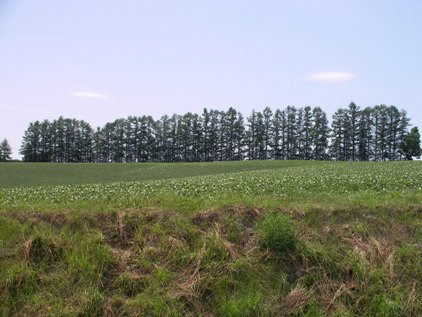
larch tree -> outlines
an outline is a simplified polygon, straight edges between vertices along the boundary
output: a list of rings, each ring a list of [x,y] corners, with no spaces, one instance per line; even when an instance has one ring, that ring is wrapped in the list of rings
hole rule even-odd
[[[0,161],[4,162],[12,159],[11,154],[12,156],[12,149],[7,139],[5,137],[0,143]]]

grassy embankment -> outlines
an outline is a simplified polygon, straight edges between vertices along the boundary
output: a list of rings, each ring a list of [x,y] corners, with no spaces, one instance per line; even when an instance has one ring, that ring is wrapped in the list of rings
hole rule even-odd
[[[0,222],[0,315],[61,316],[125,316],[129,315],[176,316],[192,315],[245,316],[422,316],[421,296],[422,292],[422,162],[375,163],[279,162],[236,162],[231,163],[122,165],[114,164],[100,165],[0,164]]]

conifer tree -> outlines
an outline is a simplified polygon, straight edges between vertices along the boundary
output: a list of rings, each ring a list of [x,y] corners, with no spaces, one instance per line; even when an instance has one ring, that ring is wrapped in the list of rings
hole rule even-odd
[[[286,110],[286,159],[291,160],[291,159],[295,159],[297,154],[297,139],[298,135],[297,118],[297,109],[293,106],[288,106]]]
[[[12,159],[11,157],[12,153],[12,149],[7,139],[5,137],[0,143],[0,161],[4,162]]]
[[[347,122],[346,122],[346,129],[349,128],[348,135],[348,140],[349,144],[347,145],[349,152],[347,156],[348,160],[357,161],[359,158],[359,144],[360,130],[359,132],[360,124],[359,120],[360,118],[360,108],[353,102],[351,102],[346,110],[347,115],[346,118]]]
[[[328,156],[327,152],[328,146],[328,142],[330,130],[329,131],[328,120],[326,114],[320,107],[315,107],[312,112],[313,117],[312,138],[314,146],[314,150],[313,157],[316,160],[326,160]]]
[[[150,116],[130,117],[109,122],[95,132],[86,121],[60,117],[52,122],[47,120],[31,122],[25,133],[20,151],[24,161],[43,162],[172,162],[185,161],[189,162],[243,160],[289,159],[322,160],[327,159],[359,161],[376,160],[394,160],[408,158],[407,146],[409,118],[404,110],[400,111],[394,106],[379,105],[372,108],[368,107],[362,110],[352,102],[347,108],[340,108],[333,115],[332,126],[330,130],[325,112],[319,107],[313,108],[309,107],[299,108],[289,106],[283,110],[277,109],[274,114],[268,106],[261,112],[252,111],[245,124],[242,114],[232,107],[225,111],[221,111],[205,109],[201,115],[189,112],[183,115],[164,116],[156,121]],[[331,136],[330,147],[328,141]]]
[[[279,160],[284,159],[284,130],[283,119],[285,122],[285,112],[280,110],[281,109],[277,109],[274,114],[273,119],[273,155],[274,159]]]
[[[358,153],[358,157],[359,161],[370,161],[373,157],[373,148],[372,146],[373,142],[372,125],[373,127],[372,114],[372,109],[369,107],[367,107],[360,112],[359,117],[359,132]]]
[[[302,145],[301,144],[302,149],[302,153],[301,158],[307,160],[314,159],[313,148],[314,141],[313,140],[313,135],[312,131],[313,129],[314,121],[312,113],[312,110],[310,106],[306,106],[308,107],[303,108],[303,122],[301,131],[301,135]]]
[[[272,122],[273,124],[273,115],[272,110],[268,107],[266,107],[263,111],[263,141],[264,151],[262,157],[262,159],[266,159],[264,160],[271,159],[273,156],[273,132],[274,128]]]

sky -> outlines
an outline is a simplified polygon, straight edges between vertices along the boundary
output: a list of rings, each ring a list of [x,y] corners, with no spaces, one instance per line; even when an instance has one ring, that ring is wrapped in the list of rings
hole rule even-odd
[[[204,107],[226,111],[231,105],[247,117],[253,109],[258,111],[269,105],[273,110],[288,106],[320,106],[331,116],[336,109],[347,106],[352,100],[360,107],[387,104],[406,110],[412,124],[422,128],[422,21],[422,0],[277,0],[229,0],[149,0],[76,0],[68,1],[46,0],[0,0],[0,139],[7,138],[12,147],[14,158],[20,158],[19,151],[23,135],[30,122],[63,116],[87,121],[95,128],[108,122],[131,115],[151,115],[157,119],[165,114],[193,112],[201,113]]]

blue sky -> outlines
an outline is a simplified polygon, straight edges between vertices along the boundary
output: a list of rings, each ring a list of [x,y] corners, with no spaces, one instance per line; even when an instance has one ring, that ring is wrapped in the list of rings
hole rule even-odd
[[[31,121],[56,118],[61,115],[86,120],[95,127],[121,117],[147,114],[159,118],[162,114],[201,112],[204,107],[222,109],[233,106],[247,116],[252,109],[261,110],[266,106],[283,108],[288,105],[305,106],[321,106],[330,116],[338,107],[346,107],[352,100],[362,107],[384,103],[406,109],[414,124],[422,128],[422,40],[421,1],[359,0],[350,1],[332,0],[227,1],[212,0],[147,1],[137,0],[79,0],[65,1],[43,0],[0,0],[0,139],[7,138],[13,147],[14,157],[19,157],[18,151],[24,131]]]

